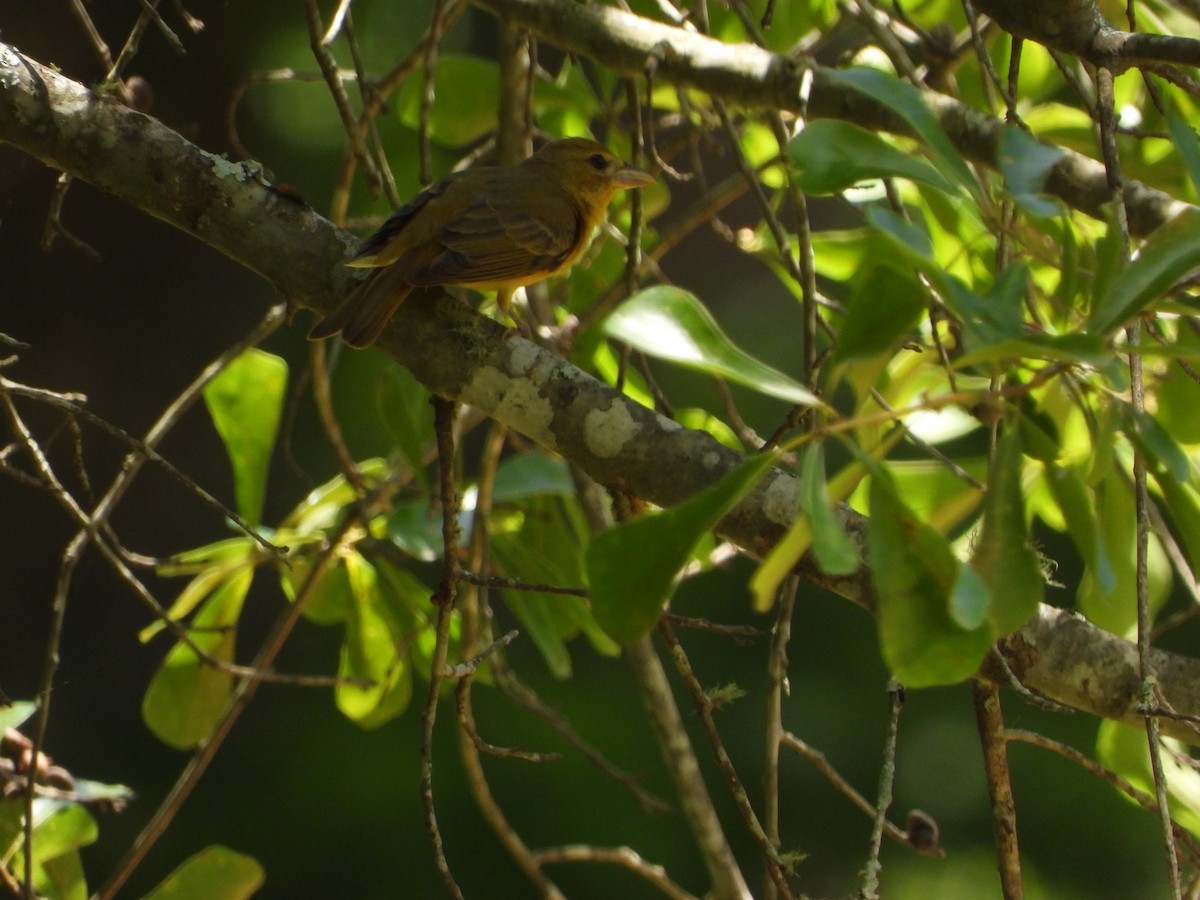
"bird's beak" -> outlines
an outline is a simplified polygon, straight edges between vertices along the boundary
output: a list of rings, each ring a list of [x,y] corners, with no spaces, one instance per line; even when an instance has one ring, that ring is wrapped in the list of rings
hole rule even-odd
[[[647,172],[635,166],[627,165],[614,172],[612,178],[614,184],[621,189],[637,189],[655,183],[656,179]]]

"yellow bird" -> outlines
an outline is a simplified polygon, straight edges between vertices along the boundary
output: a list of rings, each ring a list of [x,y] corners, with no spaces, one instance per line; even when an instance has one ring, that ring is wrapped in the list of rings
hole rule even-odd
[[[568,269],[584,252],[616,192],[650,185],[655,179],[642,169],[629,165],[598,143],[577,137],[550,142],[515,167],[484,167],[452,173],[397,209],[346,265],[377,269],[331,314],[316,324],[307,337],[315,340],[339,334],[352,347],[368,347],[379,337],[391,316],[414,288],[454,284],[497,293],[497,302],[506,312],[512,291]]]

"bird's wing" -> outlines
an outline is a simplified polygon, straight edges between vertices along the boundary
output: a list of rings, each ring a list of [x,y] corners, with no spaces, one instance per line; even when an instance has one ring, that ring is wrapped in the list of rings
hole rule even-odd
[[[406,241],[399,239],[404,230],[414,218],[430,201],[444,193],[463,173],[454,173],[426,188],[393,212],[376,231],[363,241],[354,257],[347,262],[347,266],[370,268],[386,266],[395,262],[409,249]]]
[[[571,252],[581,239],[579,218],[570,204],[541,202],[535,210],[515,209],[486,195],[448,222],[438,234],[437,241],[445,250],[410,275],[410,283],[419,286],[442,284],[482,284],[519,282],[553,273],[570,257]]]

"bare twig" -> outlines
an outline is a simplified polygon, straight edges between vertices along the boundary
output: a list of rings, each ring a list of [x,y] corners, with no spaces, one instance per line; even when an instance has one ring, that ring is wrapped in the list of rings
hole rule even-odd
[[[421,795],[425,813],[425,823],[431,839],[436,867],[446,890],[453,898],[463,897],[449,866],[436,816],[433,788],[433,735],[440,689],[444,680],[449,646],[457,577],[458,527],[457,523],[458,497],[454,482],[455,443],[453,434],[456,406],[455,402],[435,397],[433,401],[438,452],[440,493],[443,521],[443,574],[440,586],[433,599],[438,608],[435,643],[432,655],[428,694],[421,721]]]
[[[670,880],[662,866],[650,863],[629,847],[606,848],[583,845],[569,845],[560,847],[547,848],[534,852],[534,858],[542,864],[583,862],[588,863],[605,863],[622,866],[636,873],[672,900],[697,900],[695,896],[685,891]]]
[[[759,847],[770,880],[780,896],[790,898],[792,894],[783,862],[774,843],[763,828],[720,737],[713,714],[714,705],[697,678],[682,646],[676,638],[669,624],[660,620],[658,630],[670,651],[678,673],[691,696],[701,724],[746,827]]]
[[[645,637],[629,646],[628,653],[659,748],[675,786],[686,818],[711,879],[713,896],[719,900],[738,900],[750,897],[750,893],[728,843],[710,797],[660,661],[649,638]]]
[[[983,752],[985,773],[991,800],[992,821],[997,861],[1003,894],[1006,900],[1018,900],[1023,894],[1015,806],[1007,757],[1007,746],[998,684],[978,677],[972,684],[977,723]]]
[[[880,774],[880,780],[867,863],[865,867],[863,887],[861,893],[864,900],[878,900],[878,876],[881,869],[880,856],[883,835],[888,822],[887,813],[892,801],[896,767],[895,763],[898,734],[899,718],[905,701],[905,688],[894,680],[889,685],[890,704],[888,726],[884,743],[884,756]]]
[[[111,900],[168,827],[226,739],[233,726],[252,700],[260,681],[252,678],[242,678],[235,687],[225,708],[212,733],[202,742],[166,797],[97,895],[99,900]],[[295,600],[284,610],[253,662],[252,669],[262,672],[270,669],[298,621],[309,599],[330,567],[347,532],[358,524],[358,519],[351,514],[346,519],[339,532],[317,559],[297,592]]]

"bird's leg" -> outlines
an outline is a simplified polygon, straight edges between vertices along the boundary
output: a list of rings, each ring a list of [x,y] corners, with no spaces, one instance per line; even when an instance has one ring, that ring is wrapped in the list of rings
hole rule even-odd
[[[530,339],[532,335],[532,330],[528,322],[516,312],[512,305],[512,299],[516,289],[512,287],[502,287],[497,292],[496,299],[497,305],[503,317],[508,319],[512,324],[505,332],[505,339],[515,335]]]

